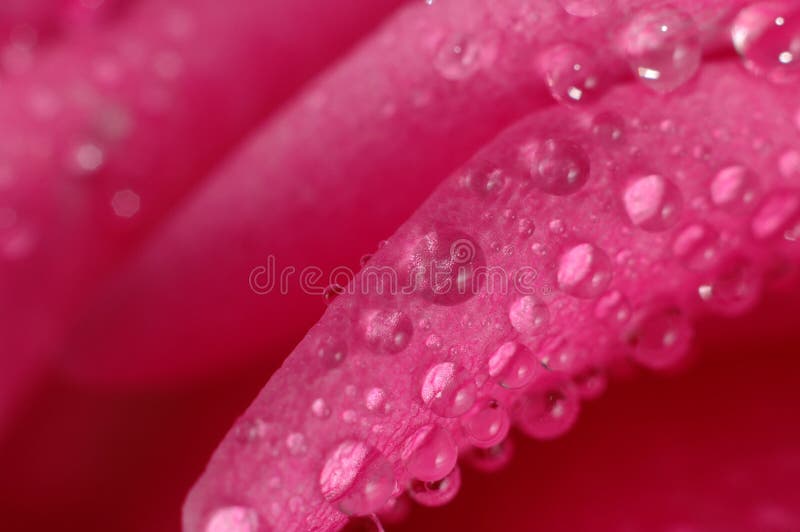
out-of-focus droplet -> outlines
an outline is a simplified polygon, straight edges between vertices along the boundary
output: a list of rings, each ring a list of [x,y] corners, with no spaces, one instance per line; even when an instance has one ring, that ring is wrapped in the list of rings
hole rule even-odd
[[[471,190],[483,196],[490,196],[498,193],[504,186],[506,177],[502,169],[488,160],[467,168],[461,177],[460,182],[462,186]]]
[[[365,405],[368,411],[380,413],[385,405],[386,397],[386,393],[383,388],[377,387],[373,387],[368,390],[365,397]]]
[[[522,296],[512,303],[509,310],[509,319],[515,330],[524,335],[533,335],[541,333],[546,327],[550,319],[550,314],[547,305],[539,301],[534,296]]]
[[[574,425],[581,407],[576,388],[566,375],[552,371],[542,379],[538,381],[520,397],[515,409],[515,419],[521,431],[534,439],[547,440],[556,438],[564,434]]]
[[[538,189],[548,194],[563,196],[574,193],[584,186],[590,176],[590,159],[582,147],[574,142],[562,139],[548,139],[538,146],[530,163],[530,176],[533,183]]]
[[[131,218],[140,210],[140,197],[137,193],[130,189],[125,189],[116,192],[113,196],[111,202],[112,209],[117,216],[124,218]]]
[[[748,212],[753,208],[758,197],[758,176],[750,169],[741,165],[730,165],[719,170],[715,175],[710,185],[710,194],[712,201],[716,206],[734,213]]]
[[[427,482],[419,480],[412,480],[409,485],[408,492],[410,497],[420,505],[432,507],[445,505],[451,501],[457,494],[461,485],[461,476],[459,467],[457,465],[446,477],[440,480],[431,482]]]
[[[645,8],[632,16],[621,33],[621,45],[636,76],[647,86],[659,92],[669,92],[681,86],[695,74],[700,64],[702,51],[698,29],[691,16],[679,10],[665,6],[666,7]]]
[[[593,367],[588,367],[577,373],[574,377],[575,385],[581,399],[590,400],[597,399],[603,394],[607,387],[607,380],[605,375],[600,369]]]
[[[751,261],[743,257],[735,257],[728,260],[710,276],[708,280],[702,282],[698,288],[698,295],[711,309],[720,314],[727,316],[735,316],[743,314],[752,309],[758,302],[761,294],[762,276],[760,272]]]
[[[401,451],[401,456],[410,475],[414,478],[426,482],[442,480],[451,472],[457,461],[458,449],[449,431],[437,425],[430,424],[422,427],[406,440]]]
[[[333,368],[338,366],[343,362],[347,355],[347,346],[344,341],[332,336],[325,336],[317,342],[314,354],[321,363],[327,368]]]
[[[599,90],[601,75],[596,66],[596,61],[588,50],[573,44],[560,44],[549,48],[542,53],[539,59],[540,66],[544,74],[545,80],[552,96],[558,102],[570,104],[582,103],[592,100]]]
[[[695,222],[688,225],[679,231],[672,245],[673,255],[682,265],[691,270],[702,271],[711,268],[720,261],[719,233],[709,225],[702,222]]]
[[[259,518],[257,513],[253,509],[242,506],[229,506],[217,510],[212,514],[205,527],[205,532],[259,532]]]
[[[421,397],[424,403],[436,414],[442,417],[449,418],[459,417],[469,410],[475,402],[477,390],[473,377],[463,368],[452,362],[444,362],[435,365],[429,369],[423,380],[421,388]]]
[[[316,398],[312,403],[311,407],[311,411],[315,417],[322,419],[327,418],[331,415],[331,411],[326,402],[323,398]]]
[[[297,456],[304,454],[307,450],[307,445],[305,436],[301,433],[295,432],[288,435],[285,442],[286,446],[292,456]]]
[[[81,172],[88,173],[96,171],[101,167],[104,161],[104,151],[96,144],[91,142],[78,145],[73,152],[73,157],[76,169]]]
[[[593,17],[606,12],[609,8],[611,2],[604,0],[558,0],[564,10],[569,14],[578,17],[586,18]]]
[[[688,319],[683,311],[678,306],[657,304],[641,310],[633,319],[633,325],[628,334],[628,342],[632,349],[632,356],[634,360],[643,366],[652,369],[665,369],[675,366],[685,358],[689,351],[693,335],[693,331]]]
[[[446,39],[442,42],[434,58],[434,66],[442,77],[451,81],[457,81],[469,78],[481,71],[490,68],[493,64],[497,55],[497,43],[494,35],[488,33],[484,34],[456,36]]]
[[[634,178],[628,185],[623,194],[623,201],[626,212],[631,222],[636,226],[644,230],[654,232],[664,231],[675,225],[681,216],[683,208],[683,201],[681,193],[677,186],[671,181],[658,174],[653,174]]]
[[[609,257],[604,251],[590,243],[581,243],[566,250],[559,258],[557,273],[557,282],[561,290],[575,297],[590,299],[601,295],[609,285],[613,276],[613,266]]]
[[[503,441],[507,435],[510,427],[510,421],[506,409],[496,401],[492,399],[486,399],[475,406],[471,412],[464,416],[462,420],[462,427],[470,442],[476,447],[487,448],[493,447]]]
[[[485,264],[483,251],[475,239],[457,229],[441,228],[424,235],[417,244],[412,254],[410,268],[410,284],[418,294],[436,304],[443,305],[457,305],[470,299],[478,292],[484,279],[481,273]]]
[[[495,472],[500,470],[507,466],[514,454],[514,447],[512,438],[508,438],[498,444],[489,448],[474,447],[470,449],[463,454],[463,458],[466,463],[474,469],[482,472],[489,473]]]
[[[631,309],[630,304],[624,294],[617,290],[612,290],[598,299],[595,309],[595,316],[603,320],[612,325],[617,325],[624,324],[631,317]]]
[[[398,310],[372,311],[365,316],[364,334],[368,344],[375,350],[380,353],[396,354],[404,350],[410,343],[413,332],[413,326],[410,319],[402,312]]]
[[[777,237],[793,230],[800,222],[800,193],[793,190],[779,190],[773,192],[765,198],[755,213],[751,223],[752,232],[755,237],[763,240]]]
[[[738,13],[731,27],[731,34],[734,46],[743,59],[745,67],[756,75],[763,76],[771,81],[779,83],[790,83],[800,79],[800,5],[793,1],[766,1],[747,6]]]
[[[596,138],[606,146],[611,146],[618,143],[624,138],[625,128],[625,121],[620,115],[612,111],[598,113],[593,119],[592,124],[592,131]]]
[[[788,179],[792,179],[800,177],[800,151],[791,149],[782,153],[778,160],[778,168],[783,176]]]
[[[395,488],[396,483],[391,465],[381,453],[362,442],[354,440],[346,440],[333,449],[329,454],[320,473],[319,483],[321,493],[325,499],[345,513],[351,515],[367,515],[378,511],[388,500]]]
[[[488,360],[489,375],[504,388],[517,389],[524,387],[539,375],[544,373],[544,367],[527,347],[514,341],[502,344]]]

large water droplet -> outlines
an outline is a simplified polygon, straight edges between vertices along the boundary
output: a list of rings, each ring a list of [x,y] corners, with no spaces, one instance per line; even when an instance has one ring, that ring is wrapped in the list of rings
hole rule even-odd
[[[413,331],[412,321],[402,312],[398,310],[386,311],[370,311],[365,317],[365,337],[369,345],[378,352],[392,354],[398,353],[405,349],[410,343]]]
[[[427,482],[419,480],[411,480],[408,491],[410,497],[419,504],[432,507],[445,505],[453,499],[457,494],[461,485],[461,476],[459,467],[457,465],[446,477],[440,480],[431,482]]]
[[[484,448],[490,448],[502,442],[508,434],[510,422],[507,410],[493,399],[487,399],[478,404],[470,413],[463,418],[462,425],[467,436],[471,443],[477,447]]]
[[[626,212],[631,222],[636,226],[644,230],[654,232],[663,231],[675,225],[680,218],[683,206],[682,196],[677,186],[669,180],[660,175],[652,174],[633,179],[628,185],[623,194],[623,200]]]
[[[589,51],[579,46],[571,44],[561,44],[552,47],[543,52],[539,59],[540,65],[550,92],[553,98],[559,102],[571,104],[589,101],[597,94],[601,75],[595,66],[596,62]]]
[[[538,146],[530,164],[530,174],[533,184],[544,193],[555,195],[568,195],[576,192],[585,185],[590,175],[590,161],[588,156],[581,146],[574,142],[562,139],[549,139]]]
[[[734,46],[743,59],[747,69],[774,82],[784,83],[793,82],[800,79],[800,6],[795,2],[770,1],[758,3],[745,7],[736,17],[731,27],[731,34]]]
[[[538,439],[552,439],[560,436],[567,432],[576,421],[580,407],[580,403],[576,389],[566,375],[559,373],[551,372],[538,382],[528,391],[520,397],[515,409],[515,418],[522,432],[531,437]]]
[[[702,222],[695,222],[685,227],[677,234],[672,246],[673,253],[677,260],[688,269],[699,271],[706,270],[717,264],[720,258],[719,241],[719,234],[714,228]]]
[[[432,231],[423,236],[415,247],[411,261],[410,284],[416,293],[438,305],[455,305],[465,302],[477,293],[484,280],[485,258],[482,250],[475,240],[464,233],[454,229],[445,228]]]
[[[258,515],[253,509],[242,506],[230,506],[215,511],[211,516],[205,528],[206,532],[257,532],[259,529],[259,520]]]
[[[464,369],[451,362],[445,362],[432,366],[424,377],[421,389],[421,396],[424,403],[437,415],[448,418],[458,417],[468,411],[474,404],[477,392],[475,381],[471,375]]]
[[[517,342],[506,342],[498,348],[488,361],[489,375],[500,385],[509,389],[516,389],[524,387],[539,375],[544,373],[544,367],[527,347]]]
[[[753,308],[758,302],[761,292],[762,278],[760,273],[751,261],[743,257],[735,257],[728,260],[715,272],[713,276],[699,286],[698,291],[700,298],[716,312],[726,316],[735,316],[743,314]]]
[[[800,194],[792,190],[780,190],[772,193],[765,198],[755,214],[751,223],[751,228],[754,236],[759,239],[766,239],[776,237],[794,229],[800,222]]]
[[[663,369],[671,367],[682,361],[689,351],[693,334],[692,328],[687,317],[679,307],[671,305],[654,305],[650,308],[644,309],[634,317],[633,326],[628,335],[628,342],[633,348],[632,355],[633,359],[643,366],[653,369]]]
[[[669,92],[682,85],[694,75],[700,65],[701,57],[701,46],[698,29],[691,16],[681,11],[667,7],[647,8],[635,14],[623,30],[621,36],[621,45],[636,76],[647,86],[659,92]]]
[[[512,303],[509,312],[509,319],[512,325],[520,334],[527,335],[534,335],[543,332],[550,320],[550,314],[547,305],[539,301],[534,296],[523,296]]]
[[[719,207],[734,213],[748,212],[754,207],[758,194],[758,176],[750,169],[741,165],[732,165],[723,168],[716,173],[710,185],[710,194],[713,203]]]
[[[437,425],[430,424],[422,427],[406,440],[401,453],[402,458],[410,475],[415,479],[427,482],[440,480],[448,475],[456,464],[458,455],[458,449],[452,437],[448,431]]]
[[[609,2],[605,0],[558,0],[564,10],[571,15],[584,18],[593,17],[605,12],[609,6]]]
[[[443,78],[453,81],[463,80],[471,77],[480,71],[491,67],[497,55],[497,45],[496,40],[492,34],[486,34],[457,36],[446,39],[442,42],[434,59],[434,66]]]
[[[367,515],[375,512],[383,506],[392,494],[396,483],[390,463],[380,452],[359,441],[347,440],[337,446],[328,456],[320,474],[319,482],[321,493],[326,500],[340,509],[344,513],[352,515]]]
[[[557,274],[557,281],[561,290],[575,297],[591,299],[601,295],[611,282],[613,275],[613,268],[611,260],[604,251],[590,243],[581,243],[566,250],[559,258]]]

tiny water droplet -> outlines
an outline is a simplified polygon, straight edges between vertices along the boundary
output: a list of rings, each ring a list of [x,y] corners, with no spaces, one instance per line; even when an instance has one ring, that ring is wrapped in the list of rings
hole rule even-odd
[[[424,378],[421,388],[421,397],[424,403],[436,414],[442,417],[451,418],[459,417],[469,410],[475,402],[477,390],[473,377],[464,369],[451,362],[444,362],[435,365],[429,369]]]
[[[612,111],[600,112],[595,116],[592,122],[592,132],[604,145],[608,146],[616,144],[623,140],[625,131],[625,120],[618,114]]]
[[[529,166],[531,180],[538,189],[548,194],[557,195],[568,195],[576,192],[585,185],[590,175],[590,161],[588,156],[581,146],[574,142],[562,139],[548,139],[537,148]]]
[[[613,266],[611,260],[604,251],[590,243],[581,243],[566,250],[559,258],[557,274],[557,281],[560,289],[566,293],[576,297],[589,299],[597,297],[607,289],[613,277]]]
[[[323,419],[329,417],[332,412],[323,398],[317,398],[312,402],[311,409],[312,413],[317,417]]]
[[[623,194],[623,200],[626,212],[631,222],[636,226],[646,231],[655,232],[663,231],[675,225],[681,217],[683,206],[683,201],[681,193],[677,186],[671,181],[658,174],[651,174],[633,179],[628,185]]]
[[[297,456],[304,454],[307,450],[307,446],[305,437],[303,434],[295,432],[288,435],[286,439],[286,445],[291,455]]]
[[[497,55],[497,43],[494,35],[487,33],[473,35],[461,35],[448,38],[443,41],[438,50],[434,59],[434,66],[442,77],[451,81],[458,81],[472,77],[480,71],[490,68],[493,64]]]
[[[658,92],[669,92],[681,86],[695,74],[700,64],[702,51],[698,29],[691,16],[679,10],[668,7],[644,8],[633,15],[621,33],[621,44],[632,70],[641,82]]]
[[[338,366],[343,362],[347,355],[347,347],[344,341],[332,336],[327,336],[320,339],[317,343],[314,353],[323,366],[330,369]]]
[[[430,424],[422,427],[406,440],[401,451],[401,456],[409,473],[413,478],[426,482],[441,480],[447,476],[456,465],[458,454],[458,448],[449,431],[437,425]]]
[[[367,392],[365,400],[365,405],[368,410],[374,412],[380,411],[385,406],[386,393],[382,388],[374,387]]]

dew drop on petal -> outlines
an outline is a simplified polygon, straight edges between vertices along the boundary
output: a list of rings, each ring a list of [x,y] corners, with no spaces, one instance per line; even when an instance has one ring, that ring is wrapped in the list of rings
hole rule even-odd
[[[409,496],[420,505],[432,507],[445,505],[455,498],[461,486],[461,476],[459,467],[455,466],[449,474],[441,480],[429,482],[414,479],[410,482],[408,490]]]
[[[333,449],[327,457],[320,474],[319,483],[321,493],[326,500],[348,515],[368,515],[380,509],[390,497],[395,488],[396,481],[390,463],[380,452],[359,441],[346,440]]]
[[[698,29],[691,16],[681,11],[668,7],[646,8],[632,16],[621,33],[621,46],[635,75],[647,86],[659,92],[669,92],[681,86],[695,74],[700,64],[702,51]]]
[[[463,368],[451,362],[444,362],[435,365],[429,369],[423,380],[421,388],[421,397],[424,403],[436,414],[442,417],[449,418],[459,417],[469,410],[475,402],[477,390],[473,377]]]
[[[691,270],[700,271],[706,270],[714,266],[720,260],[719,233],[709,225],[702,222],[696,222],[688,225],[680,230],[674,240],[672,246],[673,256],[685,267]]]
[[[734,213],[740,213],[752,210],[758,197],[758,176],[750,169],[741,165],[731,165],[720,169],[715,175],[710,185],[710,195],[713,203],[718,207]]]
[[[406,440],[401,451],[401,456],[410,475],[414,478],[425,482],[441,480],[448,475],[456,464],[458,455],[458,449],[449,431],[437,425],[430,424],[422,427]]]
[[[488,399],[482,401],[469,413],[462,418],[462,427],[469,440],[474,446],[482,448],[490,448],[502,442],[507,435],[510,427],[510,422],[507,410],[493,399]]]
[[[411,320],[400,310],[384,311],[370,311],[365,318],[365,337],[369,345],[376,351],[380,353],[396,354],[402,351],[409,345],[413,332],[413,326]]]
[[[625,128],[625,122],[622,116],[612,111],[606,111],[597,114],[593,119],[592,124],[592,132],[598,140],[608,147],[618,143],[624,138]]]
[[[613,290],[599,298],[595,307],[595,316],[611,325],[617,325],[624,324],[631,317],[631,308],[628,299],[619,290]]]
[[[580,408],[580,402],[576,388],[566,375],[555,372],[550,372],[542,379],[538,381],[520,397],[515,409],[515,419],[521,431],[530,437],[542,440],[546,440],[556,438],[564,434],[575,424]]]
[[[769,1],[752,4],[742,9],[736,17],[731,27],[731,36],[735,48],[742,58],[746,68],[753,73],[778,83],[790,83],[800,79],[800,5],[792,1]]]
[[[488,360],[489,375],[502,387],[510,389],[519,389],[529,384],[532,380],[545,371],[543,366],[536,358],[529,348],[519,343],[513,341],[502,344]]]
[[[761,294],[762,278],[761,273],[751,261],[743,257],[736,257],[726,261],[709,279],[701,283],[698,289],[698,294],[701,300],[717,313],[727,316],[737,316],[745,313],[753,308],[758,302]]]
[[[557,273],[557,280],[559,288],[566,293],[576,297],[590,299],[601,295],[609,285],[613,276],[613,266],[611,260],[604,251],[590,243],[581,243],[566,250],[559,258]]]
[[[231,506],[216,510],[211,516],[207,523],[205,530],[207,532],[258,532],[259,528],[259,520],[258,515],[253,509],[242,506]]]
[[[484,278],[481,273],[486,264],[483,252],[475,239],[457,229],[441,228],[424,235],[417,244],[411,257],[409,285],[424,298],[436,304],[448,306],[462,303],[473,297],[479,290]]]
[[[623,201],[626,212],[631,222],[636,226],[646,231],[657,232],[668,229],[677,223],[681,216],[683,208],[683,200],[679,189],[673,182],[657,174],[651,174],[633,179],[626,188],[623,194]]]
[[[330,417],[331,411],[326,402],[323,398],[317,398],[312,402],[311,409],[313,415],[320,419],[324,419]]]
[[[751,222],[751,229],[754,236],[759,239],[767,239],[782,235],[791,230],[800,222],[800,194],[792,190],[778,190],[767,196],[758,208]]]
[[[314,354],[324,367],[331,369],[338,366],[343,362],[347,355],[347,347],[344,341],[331,336],[325,336],[317,342]]]
[[[498,52],[495,36],[489,33],[484,34],[456,36],[445,39],[441,44],[434,58],[434,66],[442,77],[451,81],[457,81],[469,78],[481,71],[492,67]]]
[[[601,73],[597,70],[596,61],[588,50],[580,46],[572,44],[560,44],[549,48],[542,53],[539,60],[550,93],[555,100],[562,103],[575,104],[592,100],[599,91]]]
[[[675,366],[685,358],[689,351],[693,335],[693,331],[688,319],[683,311],[676,306],[668,305],[654,305],[639,312],[633,319],[633,326],[628,334],[628,342],[632,349],[632,358],[642,366],[652,369],[664,369]]]
[[[484,161],[465,170],[459,182],[462,186],[475,192],[482,196],[489,196],[497,194],[503,187],[505,183],[506,177],[502,169],[489,161]]]
[[[524,335],[534,335],[542,332],[548,324],[550,319],[550,314],[547,305],[539,301],[534,296],[523,296],[512,303],[509,312],[509,319],[515,330]]]
[[[530,164],[530,175],[534,186],[545,193],[560,196],[574,193],[584,186],[590,175],[590,159],[582,147],[574,142],[562,139],[549,139],[538,146]]]

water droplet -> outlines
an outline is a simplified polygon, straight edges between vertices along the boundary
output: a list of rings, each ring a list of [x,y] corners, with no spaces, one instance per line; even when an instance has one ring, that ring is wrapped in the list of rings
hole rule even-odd
[[[446,477],[440,480],[431,482],[427,482],[419,480],[412,480],[409,485],[408,492],[410,497],[420,505],[432,507],[445,505],[451,501],[457,494],[461,485],[461,476],[459,467],[457,465]]]
[[[603,394],[607,387],[607,381],[606,377],[602,371],[594,367],[588,367],[575,375],[574,380],[577,389],[581,399],[590,400],[597,399]]]
[[[432,366],[424,377],[421,389],[421,396],[424,403],[436,414],[442,417],[451,418],[459,417],[470,409],[475,401],[477,390],[473,377],[464,369],[451,362],[445,362]]]
[[[642,310],[633,318],[633,325],[628,335],[627,341],[633,348],[632,355],[633,359],[644,367],[655,369],[662,369],[674,366],[685,358],[689,351],[693,334],[692,328],[686,315],[676,306],[659,304]]]
[[[434,65],[436,69],[443,78],[452,81],[464,80],[473,76],[482,70],[490,68],[494,62],[497,55],[497,44],[494,36],[488,33],[478,35],[458,36],[445,39],[442,43],[434,59]]]
[[[550,319],[550,314],[547,305],[539,301],[532,296],[523,296],[512,303],[509,312],[509,319],[512,325],[520,334],[527,335],[534,335],[542,332],[546,327]]]
[[[530,174],[533,184],[544,193],[555,195],[568,195],[576,192],[586,184],[590,174],[590,161],[588,156],[581,146],[571,141],[560,139],[549,139],[541,144],[536,150],[533,159],[530,164]]]
[[[231,506],[216,510],[211,516],[205,528],[206,532],[257,532],[259,529],[259,520],[258,515],[253,509],[242,506]]]
[[[489,375],[499,384],[505,388],[512,389],[518,389],[524,387],[545,371],[543,366],[526,346],[516,342],[506,342],[500,346],[490,358],[488,362]]]
[[[521,431],[532,438],[545,440],[555,438],[564,434],[575,424],[580,408],[580,404],[576,388],[564,374],[552,372],[545,375],[542,379],[537,381],[533,387],[520,397],[515,409],[515,418]]]
[[[701,59],[701,46],[698,29],[691,16],[681,11],[668,7],[641,10],[634,15],[623,30],[621,36],[621,44],[630,65],[638,79],[647,86],[658,92],[669,92],[681,86],[693,76],[699,67]]]
[[[503,188],[506,179],[503,170],[498,167],[490,161],[483,161],[473,167],[467,169],[461,177],[460,182],[462,186],[471,190],[483,196],[487,196],[496,194]]]
[[[368,515],[380,509],[386,502],[394,490],[396,483],[390,463],[380,452],[364,443],[353,440],[346,440],[340,444],[329,454],[321,471],[319,481],[321,493],[326,500],[337,507],[343,512],[350,515]]]
[[[87,173],[96,171],[102,166],[105,157],[102,149],[97,144],[89,142],[80,145],[75,148],[73,155],[74,164],[77,170]]]
[[[404,350],[410,343],[413,331],[412,321],[401,311],[394,310],[392,311],[372,311],[367,314],[365,320],[365,337],[369,345],[378,352],[382,353],[395,354]]]
[[[560,219],[554,219],[549,222],[548,227],[551,233],[556,234],[563,234],[566,228],[564,222]]]
[[[599,14],[606,12],[609,6],[609,2],[602,0],[558,0],[564,10],[569,14],[577,17],[581,17],[585,18],[597,16]]]
[[[673,254],[682,265],[691,270],[700,271],[706,270],[717,264],[720,258],[719,241],[719,233],[709,225],[702,222],[695,222],[683,228],[677,235],[672,245]]]
[[[572,104],[589,101],[597,94],[600,81],[600,73],[596,67],[596,62],[589,51],[579,46],[571,44],[559,44],[548,49],[540,56],[539,62],[551,95],[557,102]]]
[[[507,410],[491,398],[483,401],[462,419],[462,426],[469,440],[474,446],[484,448],[491,448],[504,440],[508,433],[510,426],[510,422]]]
[[[700,297],[713,311],[726,316],[735,316],[743,314],[753,308],[757,303],[761,294],[762,276],[753,263],[744,257],[736,257],[729,260],[718,269],[710,279],[700,284],[697,291]]]
[[[286,444],[287,448],[292,455],[297,456],[304,454],[307,450],[306,440],[304,435],[300,433],[292,433],[287,436],[286,440]]]
[[[533,235],[535,229],[535,225],[533,220],[526,218],[520,218],[518,222],[518,234],[523,238],[527,238]]]
[[[313,402],[311,406],[311,410],[314,415],[319,418],[323,419],[329,417],[331,413],[331,411],[324,399],[320,398],[316,398]]]
[[[365,405],[369,411],[375,412],[379,411],[383,408],[385,404],[386,394],[383,389],[378,387],[374,387],[369,390],[366,395]]]
[[[590,243],[581,243],[570,248],[561,255],[559,259],[557,274],[557,280],[560,290],[575,297],[591,299],[597,297],[607,289],[613,277],[613,265],[607,254],[599,248]]]
[[[601,142],[607,146],[619,143],[623,138],[625,130],[625,120],[618,114],[612,111],[600,112],[595,116],[592,122],[592,132]]]
[[[480,274],[486,266],[483,252],[475,240],[464,233],[454,229],[439,229],[428,233],[421,238],[412,254],[410,285],[423,297],[436,304],[443,305],[455,305],[465,302],[478,292],[485,276]]]
[[[800,221],[800,194],[790,190],[780,190],[772,193],[765,199],[756,212],[751,223],[751,228],[754,236],[759,239],[766,239],[776,237],[794,229]]]
[[[626,212],[631,222],[640,229],[653,232],[663,231],[675,225],[681,216],[683,205],[682,196],[677,186],[669,180],[657,174],[652,174],[636,178],[630,182],[623,194],[623,200]]]
[[[800,7],[794,2],[769,1],[756,3],[743,8],[736,17],[731,27],[731,34],[734,46],[743,59],[745,67],[756,75],[763,76],[774,82],[787,83],[800,79]]]
[[[331,369],[337,367],[343,362],[347,355],[347,346],[343,340],[330,336],[326,336],[319,340],[314,353],[319,361],[320,360],[324,367]]]
[[[344,293],[346,289],[342,286],[334,283],[326,287],[323,292],[323,299],[326,305],[330,305],[338,296]]]
[[[758,176],[750,169],[741,165],[731,165],[719,170],[714,177],[710,186],[710,193],[712,201],[716,206],[734,213],[748,212],[752,209],[758,196]]]
[[[631,313],[631,307],[626,297],[619,291],[613,290],[603,296],[599,299],[595,308],[595,316],[609,323],[617,325],[625,323],[630,317]]]
[[[414,478],[425,482],[441,480],[447,476],[456,465],[458,454],[458,449],[449,431],[437,425],[430,424],[422,427],[406,440],[401,451],[401,456],[410,475]]]
[[[129,189],[125,189],[116,192],[112,198],[111,205],[114,212],[117,216],[124,218],[131,218],[140,210],[140,198],[138,194]]]
[[[512,439],[509,438],[496,445],[486,449],[477,447],[473,447],[464,453],[464,461],[468,463],[472,468],[486,473],[490,473],[498,471],[502,469],[511,461],[514,449]]]

